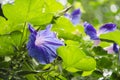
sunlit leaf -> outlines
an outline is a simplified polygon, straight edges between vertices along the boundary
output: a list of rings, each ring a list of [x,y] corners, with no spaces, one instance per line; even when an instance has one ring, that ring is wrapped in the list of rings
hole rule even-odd
[[[58,18],[55,22],[56,22],[53,28],[55,29],[53,30],[59,30],[59,29],[64,31],[72,33],[72,31],[76,30],[75,29],[73,25],[70,20],[62,16],[63,17]]]
[[[15,52],[14,52],[20,44],[20,39],[21,41],[20,37],[21,39],[21,32],[17,31],[15,31],[9,34],[1,35],[0,36],[0,41],[1,39],[0,44],[0,56],[10,55],[11,54],[15,54]]]
[[[7,19],[15,23],[19,23],[30,22],[36,25],[39,25],[48,23],[52,20],[53,14],[52,16],[51,12],[45,13],[47,12],[43,11],[44,5],[44,0],[25,0],[23,1],[19,0],[15,0],[15,3],[13,4],[6,4],[2,6],[4,15],[8,18]],[[22,7],[21,5],[22,3]]]
[[[95,58],[87,57],[85,58],[84,58],[77,62],[77,64],[74,64],[75,67],[80,70],[87,71],[95,70],[96,66],[96,61],[93,59]]]
[[[82,76],[86,76],[91,75],[93,71],[84,71],[82,74]]]
[[[105,34],[100,35],[100,38],[111,40],[112,40],[119,44],[120,46],[120,35],[119,37],[120,31],[119,30],[115,30],[117,31],[107,33]]]
[[[45,2],[45,8],[46,10],[44,11],[54,13],[60,12],[60,10],[63,10],[63,7],[61,3],[57,2],[55,1],[57,0],[44,0]],[[53,4],[54,4],[54,5],[53,6]]]
[[[96,62],[93,58],[89,57],[86,56],[84,52],[80,49],[78,48],[80,47],[72,46],[68,46],[64,47],[65,46],[61,47],[58,49],[58,54],[63,60],[63,65],[65,69],[70,68],[75,68],[79,70],[87,71],[94,70],[96,66]]]
[[[68,40],[65,41],[65,42],[67,46],[74,46],[79,47],[80,45],[80,43],[76,41]]]
[[[11,23],[13,22],[8,21],[4,18],[0,16],[0,35],[7,34],[8,34],[13,31],[17,30],[21,30],[22,27],[23,29],[23,25],[21,24],[19,25]]]
[[[55,30],[58,34],[58,37],[63,38],[66,40],[69,40],[80,41],[82,37],[80,36],[82,35],[77,35],[72,33],[61,30],[58,29],[57,31]]]
[[[78,27],[76,27],[72,24],[70,20],[62,16],[63,17],[61,17],[56,20],[54,25],[53,26],[52,30],[57,32],[59,37],[61,37],[68,40],[75,40],[80,41],[81,37],[80,35],[81,31],[80,33]]]

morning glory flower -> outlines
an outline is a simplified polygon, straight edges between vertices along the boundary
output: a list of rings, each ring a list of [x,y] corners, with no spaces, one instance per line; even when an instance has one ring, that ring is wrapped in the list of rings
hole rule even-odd
[[[74,10],[71,14],[67,14],[66,12],[65,17],[67,18],[75,25],[79,24],[81,15],[81,13],[80,9],[78,9]]]
[[[56,50],[57,48],[64,45],[62,41],[57,38],[55,33],[50,31],[51,27],[51,25],[48,25],[45,30],[38,31],[38,33],[29,23],[28,27],[30,32],[29,40],[27,46],[28,51],[29,55],[37,60],[42,64],[47,64],[53,62],[56,57],[57,57]]]
[[[96,30],[92,25],[87,22],[85,22],[84,25],[84,29],[86,34],[89,35],[91,40],[94,40],[94,46],[96,46],[100,43],[100,39],[99,38],[100,34],[103,34],[116,30],[116,24],[110,23],[105,24],[100,27],[98,31],[96,31]]]
[[[104,48],[104,50],[106,50],[108,54],[117,53],[119,52],[119,46],[115,43],[110,46]]]

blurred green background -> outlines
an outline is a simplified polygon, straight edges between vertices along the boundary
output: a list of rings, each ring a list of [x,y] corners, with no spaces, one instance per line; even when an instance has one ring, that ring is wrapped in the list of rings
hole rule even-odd
[[[120,23],[119,25],[120,19],[120,8],[119,10],[120,6],[120,0],[69,0],[67,1],[75,6],[75,8],[80,8],[82,12],[82,16],[81,17],[83,21],[87,21],[92,24],[94,25],[98,25],[101,24],[99,25],[110,22],[116,23],[118,28],[120,29]]]

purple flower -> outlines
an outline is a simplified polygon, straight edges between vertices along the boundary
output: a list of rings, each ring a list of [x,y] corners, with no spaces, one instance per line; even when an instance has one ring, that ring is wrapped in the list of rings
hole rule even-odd
[[[70,21],[71,19],[71,22],[75,25],[79,24],[81,15],[81,13],[80,9],[78,9],[74,10],[71,14],[65,14],[65,17],[69,19]]]
[[[29,40],[27,46],[28,51],[30,56],[36,59],[42,64],[47,64],[51,62],[53,62],[53,60],[57,57],[56,50],[59,46],[63,46],[64,45],[62,41],[61,41],[57,38],[55,33],[50,31],[51,27],[51,25],[48,25],[45,30],[38,31],[38,33],[30,24],[28,25],[29,29],[30,33],[31,33],[29,37]]]
[[[104,48],[104,50],[105,50],[110,54],[114,53],[118,53],[119,51],[119,46],[115,43],[110,46]]]
[[[110,23],[105,24],[98,29],[100,30],[96,31],[95,29],[92,25],[86,22],[84,24],[84,29],[86,34],[89,35],[91,40],[94,40],[94,45],[97,46],[99,44],[100,40],[99,38],[100,34],[103,34],[116,30],[116,24]]]

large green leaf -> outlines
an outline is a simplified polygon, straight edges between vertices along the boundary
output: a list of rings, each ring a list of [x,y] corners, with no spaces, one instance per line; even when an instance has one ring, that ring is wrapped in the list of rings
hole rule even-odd
[[[55,32],[59,33],[58,34],[58,37],[63,38],[66,40],[69,40],[80,41],[82,37],[80,36],[82,35],[78,35],[70,33],[65,31],[60,30]]]
[[[56,13],[61,11],[59,10],[63,10],[63,8],[64,8],[61,3],[57,2],[55,1],[57,0],[44,0],[45,2],[45,6],[46,12]]]
[[[76,41],[68,40],[65,41],[66,45],[70,46],[74,46],[79,47],[80,45],[80,43]]]
[[[61,30],[72,33],[75,29],[75,28],[69,19],[68,19],[63,16],[59,17],[55,22],[56,22],[53,28],[55,29],[53,30],[57,30],[55,31],[60,30]]]
[[[14,23],[7,20],[1,16],[0,17],[0,35],[7,34],[8,34],[13,31],[20,30],[23,28],[23,24],[19,24],[18,26],[18,24],[14,24]]]
[[[12,32],[9,34],[0,35],[0,41],[1,39],[0,44],[0,56],[4,56],[14,54],[16,53],[14,52],[20,44],[20,39],[21,41],[20,37],[21,39],[21,32],[17,31],[13,31],[15,32]]]
[[[79,29],[78,28],[78,27],[75,27],[71,22],[71,21],[63,16],[59,17],[55,22],[55,24],[54,24],[52,29],[54,30],[52,31],[56,31],[58,34],[58,36],[68,40],[75,40],[80,41],[81,38]],[[80,27],[82,26],[78,26]]]
[[[74,46],[65,46],[67,47],[63,46],[59,48],[58,49],[58,54],[63,60],[63,64],[64,68],[68,70],[73,69],[73,73],[75,70],[76,68],[77,70],[75,71],[79,70],[88,71],[94,70],[96,66],[96,62],[93,58],[89,57],[87,57],[83,51],[78,47]]]
[[[58,12],[55,10],[59,10],[58,11],[63,9],[62,5],[54,0],[50,1],[52,0],[22,0],[24,1],[20,0],[15,0],[15,3],[13,4],[6,4],[2,6],[3,11],[4,15],[8,18],[8,20],[12,21],[16,23],[19,23],[30,22],[36,25],[40,25],[49,23],[52,19],[53,15],[53,14],[50,13],[54,13]],[[48,7],[47,8],[43,6],[47,5],[45,4],[50,4],[46,6]],[[49,12],[47,11],[48,9],[49,7]],[[55,5],[50,5],[53,4]],[[62,7],[59,7],[60,6]]]
[[[62,57],[64,65],[67,67],[71,67],[75,64],[80,60],[83,58],[84,58],[87,56],[83,53],[85,52],[83,52],[77,47],[72,46],[68,46],[68,47],[63,46],[58,49],[58,53],[60,56],[61,57]],[[78,56],[79,56],[79,57],[78,58]]]
[[[9,28],[6,20],[5,21],[5,17],[4,19],[1,15],[0,18],[0,34],[3,34],[7,32],[8,28]]]
[[[34,17],[29,20],[29,22],[30,22],[36,25],[40,25],[48,23],[50,23],[52,19],[53,15],[54,14],[48,13],[40,13],[39,15]]]
[[[84,58],[79,61],[75,64],[74,63],[75,68],[80,70],[87,71],[95,70],[96,66],[96,61],[91,57],[88,57]]]
[[[91,75],[93,71],[84,71],[82,74],[82,76],[86,76]]]
[[[113,40],[114,41],[120,45],[120,35],[119,37],[120,31],[119,30],[115,30],[117,31],[106,33],[107,34],[102,34],[101,33],[100,38],[111,40]]]

